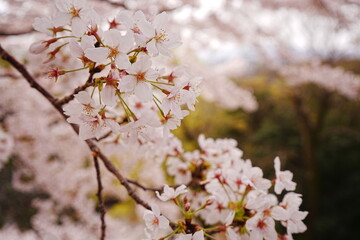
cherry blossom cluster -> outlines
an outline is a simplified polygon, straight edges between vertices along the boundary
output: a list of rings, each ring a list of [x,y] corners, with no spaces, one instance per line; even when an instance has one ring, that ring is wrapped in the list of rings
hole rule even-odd
[[[85,0],[56,0],[57,13],[52,17],[37,18],[33,26],[38,31],[48,35],[48,39],[35,42],[29,47],[33,54],[46,54],[45,63],[53,66],[48,72],[49,77],[61,82],[65,78],[79,78],[75,73],[88,73],[89,77],[80,90],[55,101],[56,108],[62,106],[68,122],[79,126],[79,135],[83,140],[95,138],[99,140],[96,145],[110,158],[117,171],[138,187],[149,192],[118,189],[111,175],[102,174],[102,179],[105,186],[104,197],[110,196],[121,202],[128,200],[135,192],[145,203],[136,205],[131,210],[144,217],[146,239],[202,240],[206,238],[249,239],[291,239],[293,234],[305,231],[306,227],[302,221],[308,213],[299,210],[302,200],[299,194],[288,192],[280,203],[275,195],[268,192],[273,185],[274,191],[278,195],[285,191],[294,191],[296,185],[292,180],[292,172],[281,171],[279,157],[274,160],[276,178],[272,181],[265,179],[260,168],[252,166],[251,161],[242,159],[242,151],[236,147],[236,141],[229,139],[207,139],[203,136],[199,137],[200,149],[192,152],[184,152],[178,139],[168,132],[179,126],[181,119],[187,115],[189,110],[194,110],[200,79],[192,77],[184,66],[179,66],[169,70],[157,61],[161,56],[172,56],[171,50],[181,45],[180,36],[169,27],[167,14],[163,12],[150,19],[140,11],[134,13],[123,11],[105,24]],[[38,210],[31,220],[35,234],[26,235],[27,239],[48,238],[94,239],[99,232],[94,195],[95,178],[91,164],[90,153],[85,146],[77,145],[72,130],[54,114],[55,110],[44,104],[29,92],[22,89],[15,83],[6,82],[3,87],[9,103],[18,113],[6,121],[10,133],[16,140],[16,161],[20,167],[14,170],[13,186],[16,190],[26,192],[39,191],[48,193],[48,198],[32,200],[32,205]],[[109,216],[107,220],[107,239],[118,239],[118,235],[126,235],[128,239],[139,239],[139,231],[133,236],[125,234],[133,224]],[[7,225],[2,236],[26,236],[17,231],[12,225]],[[157,188],[145,187],[138,182],[145,182],[149,186],[162,186],[169,175],[176,187],[165,185],[162,192]],[[12,146],[11,139],[0,131],[0,142],[5,138],[8,159]],[[16,101],[16,94],[10,94],[18,91],[31,96],[29,101]],[[161,207],[154,200],[150,209],[146,203],[154,190]],[[283,232],[279,233],[274,229],[276,221],[284,227]],[[23,123],[35,111],[40,114]],[[175,222],[170,219],[176,218],[177,210],[182,217]],[[171,206],[171,212],[162,211],[166,205]],[[235,85],[227,85],[226,89],[233,89]],[[132,181],[133,175],[138,175],[137,181]],[[255,110],[258,105],[254,104],[249,108]],[[70,213],[64,213],[66,209],[71,209]],[[220,91],[220,95],[230,96]]]
[[[332,67],[328,65],[322,64],[318,61],[314,61],[309,64],[301,66],[289,66],[282,69],[281,72],[282,75],[287,78],[287,82],[292,86],[295,86],[307,83],[313,83],[329,91],[335,91],[344,96],[350,99],[355,100],[360,99],[360,80],[358,76],[354,74],[339,67]]]
[[[37,210],[31,219],[32,229],[24,232],[19,230],[15,223],[7,223],[0,231],[0,239],[25,239],[34,240],[45,239],[98,240],[99,230],[99,216],[94,199],[96,188],[96,179],[94,168],[92,164],[91,153],[68,125],[44,99],[41,95],[29,87],[25,81],[3,79],[0,83],[0,90],[3,94],[0,110],[3,120],[2,124],[7,140],[13,143],[12,152],[8,147],[6,152],[12,156],[12,171],[11,188],[24,194],[46,193],[47,198],[37,197],[32,199],[30,205]],[[142,177],[137,180],[159,187],[164,181],[160,167],[149,153],[151,148],[145,144],[139,146],[131,144],[110,144],[110,138],[98,144],[114,162],[118,163],[120,170],[129,174],[136,172]],[[130,240],[136,240],[141,239],[143,224],[130,222],[126,219],[108,214],[106,220],[106,239],[115,240],[124,235]],[[129,198],[125,190],[114,182],[113,176],[106,171],[102,171],[103,194],[105,200],[110,199],[115,202],[129,202]],[[143,211],[141,206],[128,207],[135,219],[137,210],[140,219]],[[4,163],[10,159],[7,153],[0,161]],[[0,140],[0,150],[6,146],[10,146]],[[27,101],[18,101],[18,92]],[[4,112],[12,113],[4,116]]]
[[[75,100],[64,107],[65,114],[69,116],[68,121],[79,125],[81,139],[87,139],[95,137],[98,139],[110,132],[132,139],[148,138],[155,132],[161,131],[165,137],[169,134],[169,130],[175,129],[180,123],[181,119],[189,113],[182,108],[187,105],[187,109],[194,110],[196,98],[199,94],[198,86],[202,80],[193,77],[188,73],[185,67],[180,66],[170,71],[160,66],[156,66],[154,59],[159,55],[172,56],[171,50],[179,46],[181,42],[178,33],[174,33],[168,25],[168,17],[165,12],[158,14],[150,22],[140,10],[134,13],[124,11],[119,13],[115,18],[106,24],[107,29],[103,31],[99,15],[84,1],[68,0],[64,1],[56,1],[57,13],[53,18],[45,17],[35,19],[34,28],[52,37],[49,39],[36,42],[30,46],[30,51],[35,54],[46,53],[48,59],[44,62],[51,62],[66,48],[70,49],[72,57],[77,59],[82,64],[81,68],[67,70],[55,67],[49,71],[49,76],[56,79],[68,73],[86,70],[97,76],[89,80],[93,85],[92,92],[82,91],[75,95]]]
[[[221,233],[226,235],[227,239],[233,240],[240,239],[264,239],[268,240],[287,239],[292,239],[292,234],[304,232],[307,228],[302,221],[309,212],[299,210],[302,200],[301,195],[293,192],[297,185],[292,181],[293,175],[290,171],[284,171],[280,169],[280,160],[277,156],[274,161],[275,177],[272,181],[263,178],[263,171],[258,167],[253,167],[251,161],[242,159],[243,152],[236,147],[237,143],[232,139],[206,139],[202,134],[199,138],[200,149],[192,152],[179,153],[166,158],[167,173],[174,177],[174,182],[181,185],[175,189],[165,185],[162,195],[157,192],[158,199],[165,202],[169,201],[174,203],[181,211],[184,220],[173,223],[173,230],[161,239],[168,239],[175,235],[177,239],[194,239],[198,240]],[[152,211],[147,210],[144,214],[148,239],[159,239],[159,229],[169,229],[169,220],[160,214],[158,206],[153,205]],[[275,228],[276,221],[284,227],[284,233],[278,233]],[[280,203],[276,195],[280,195],[284,190],[288,191]],[[274,194],[269,192],[273,185]]]

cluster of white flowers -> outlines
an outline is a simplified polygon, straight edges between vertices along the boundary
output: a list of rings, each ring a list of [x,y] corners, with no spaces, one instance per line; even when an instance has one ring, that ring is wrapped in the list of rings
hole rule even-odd
[[[355,100],[360,100],[360,78],[356,75],[339,67],[332,67],[328,65],[323,64],[318,61],[314,61],[310,64],[301,66],[291,66],[285,67],[281,70],[281,74],[286,78],[289,85],[295,86],[307,83],[313,83],[329,91],[334,91],[350,99]]]
[[[64,106],[64,113],[69,117],[66,121],[79,125],[79,134],[82,139],[98,138],[98,145],[125,177],[131,178],[133,172],[139,182],[146,182],[148,186],[159,186],[165,183],[164,168],[178,186],[173,188],[165,185],[162,193],[155,192],[159,202],[172,206],[172,213],[179,209],[184,218],[174,223],[162,214],[161,208],[155,202],[151,204],[151,210],[144,210],[138,205],[131,210],[144,217],[146,239],[202,240],[223,234],[228,239],[291,239],[292,234],[305,231],[306,227],[302,221],[308,213],[300,211],[301,195],[291,192],[287,193],[280,203],[269,191],[273,183],[275,193],[280,194],[285,190],[294,192],[296,184],[292,180],[292,172],[280,170],[280,159],[275,159],[275,179],[271,181],[264,178],[261,169],[242,159],[242,151],[237,148],[235,140],[227,139],[214,140],[199,136],[200,151],[184,152],[179,140],[170,133],[189,112],[184,109],[194,110],[200,79],[192,77],[184,66],[179,66],[171,70],[157,65],[155,60],[159,55],[172,56],[172,50],[181,44],[178,34],[171,31],[166,12],[149,19],[140,11],[134,13],[123,11],[105,25],[85,0],[56,0],[56,6],[58,11],[54,17],[37,18],[33,26],[38,31],[47,34],[51,38],[36,42],[30,46],[30,51],[36,54],[47,53],[46,63],[52,65],[49,76],[56,79],[61,78],[57,84],[61,86],[63,79],[71,80],[71,76],[76,76],[73,82],[79,84],[77,73],[88,71],[91,77],[88,81],[92,86],[91,91],[81,91],[74,94],[75,100]],[[17,168],[13,170],[12,184],[15,190],[25,192],[39,191],[48,194],[47,198],[33,200],[31,204],[38,210],[31,220],[34,231],[22,234],[12,225],[8,225],[0,233],[4,238],[45,239],[97,239],[100,230],[97,226],[99,221],[94,199],[96,180],[91,164],[90,153],[83,143],[78,143],[71,130],[42,98],[20,81],[5,80],[0,86],[4,93],[2,104],[16,113],[5,120],[7,135],[0,130],[0,144],[7,159],[13,146],[9,135],[14,136]],[[139,239],[138,231],[129,235],[130,223],[110,216],[106,218],[107,230],[107,239],[117,239],[121,235],[126,235],[128,239]],[[128,200],[129,196],[113,182],[112,176],[106,172],[102,174],[105,198],[112,195],[119,202]],[[286,229],[286,235],[278,234],[275,229],[275,221],[280,222]],[[226,96],[236,86],[227,84],[222,94]],[[17,101],[17,92],[21,92],[30,101]],[[149,199],[148,193],[136,191],[142,199]],[[249,111],[257,108],[250,97]],[[74,83],[69,83],[66,87],[74,89]],[[68,65],[74,69],[66,69]]]
[[[7,152],[13,156],[11,187],[16,191],[26,194],[45,193],[46,197],[42,196],[33,198],[29,206],[33,207],[37,212],[31,217],[32,231],[21,232],[15,225],[6,225],[0,231],[0,239],[50,239],[57,240],[64,239],[81,240],[86,239],[93,240],[98,239],[99,231],[99,219],[94,198],[96,191],[96,179],[90,152],[85,144],[77,137],[69,126],[43,98],[27,85],[25,81],[4,80],[0,84],[0,91],[3,92],[1,106],[1,114],[8,112],[2,123],[6,132],[7,139],[13,143],[12,151]],[[109,140],[100,145],[114,162],[121,164],[120,170],[130,174],[135,171],[142,177],[138,179],[153,185],[160,185],[163,180],[160,166],[155,165],[156,159],[152,160],[151,155],[143,156],[152,150],[147,145],[128,147],[131,145],[111,145]],[[138,240],[142,235],[141,231],[143,227],[132,223],[130,228],[127,221],[109,215],[106,219],[107,229],[107,239],[118,239],[118,235],[126,235],[129,239]],[[115,183],[112,175],[102,170],[103,193],[105,201],[111,199],[116,202],[125,202],[129,200],[125,190]],[[26,101],[18,101],[19,91]],[[0,141],[0,148],[10,145]],[[154,179],[153,173],[160,177]],[[12,218],[5,213],[4,217]],[[131,232],[134,228],[140,231]],[[132,156],[127,152],[133,152]],[[138,211],[140,217],[142,212]],[[144,155],[139,154],[140,150]],[[152,171],[147,171],[151,167]]]
[[[161,131],[165,137],[169,135],[169,130],[175,129],[180,123],[181,119],[187,115],[188,111],[181,109],[185,104],[189,110],[193,110],[198,94],[198,86],[201,80],[193,77],[187,72],[185,67],[178,67],[170,71],[154,65],[153,59],[159,55],[172,56],[171,49],[178,47],[181,43],[179,35],[172,32],[167,23],[169,18],[165,12],[154,17],[150,22],[140,10],[133,14],[125,11],[119,13],[108,25],[107,31],[100,28],[101,23],[97,14],[85,1],[68,1],[56,1],[56,5],[59,12],[52,18],[44,17],[35,19],[34,29],[52,36],[52,39],[38,41],[30,46],[30,51],[37,54],[47,52],[48,58],[45,62],[52,61],[67,45],[70,49],[73,58],[78,58],[83,64],[83,68],[66,70],[55,67],[49,72],[49,76],[56,78],[71,72],[85,70],[96,73],[101,72],[94,79],[94,85],[92,93],[82,91],[75,95],[76,100],[65,106],[64,111],[70,117],[67,121],[80,125],[80,138],[87,139],[95,137],[98,139],[109,131],[130,139],[147,139],[156,131]]]
[[[280,160],[277,156],[274,161],[275,173],[276,178],[272,181],[264,178],[262,170],[257,167],[253,167],[251,161],[242,159],[242,151],[236,147],[237,143],[232,139],[206,139],[202,134],[199,138],[200,149],[192,152],[178,153],[167,158],[166,162],[168,174],[172,175],[176,184],[184,184],[175,189],[165,185],[163,194],[156,193],[160,201],[173,201],[182,211],[184,218],[183,222],[179,221],[176,228],[169,235],[176,235],[178,239],[203,239],[206,235],[216,231],[226,233],[227,239],[231,240],[242,239],[259,239],[276,240],[280,235],[284,239],[292,239],[292,234],[304,232],[307,228],[302,221],[306,216],[307,212],[298,210],[302,201],[301,195],[293,192],[287,192],[280,203],[275,194],[280,195],[284,191],[295,191],[296,184],[292,181],[293,175],[290,171],[280,171]],[[152,239],[156,239],[157,229],[162,228],[166,229],[169,225],[167,221],[154,221],[154,217],[150,218],[150,216],[162,217],[156,212],[148,211],[144,216],[147,226],[147,231],[153,233],[148,235]],[[286,234],[277,233],[274,225],[277,220],[286,230]],[[274,194],[268,192],[274,184]],[[179,195],[187,194],[182,199]],[[205,223],[205,228],[199,223]]]

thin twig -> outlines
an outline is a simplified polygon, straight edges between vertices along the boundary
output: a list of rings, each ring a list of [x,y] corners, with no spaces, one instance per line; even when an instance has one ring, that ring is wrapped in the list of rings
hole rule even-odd
[[[93,83],[93,77],[95,73],[96,72],[92,69],[91,71],[90,69],[90,73],[89,76],[87,80],[87,83]]]
[[[93,152],[95,154],[102,160],[105,166],[120,182],[126,189],[130,197],[134,199],[137,203],[141,205],[145,208],[150,210],[151,208],[148,203],[147,203],[143,200],[136,194],[134,189],[132,188],[127,180],[116,168],[111,162],[101,151],[98,147],[93,141],[89,139],[85,141],[89,147]]]
[[[95,141],[99,141],[98,142],[105,139],[111,135],[112,131],[110,131],[108,132],[98,139]]]
[[[105,216],[106,212],[105,206],[102,197],[102,192],[103,188],[101,180],[100,169],[100,168],[97,156],[94,156],[93,158],[96,171],[97,180],[98,188],[97,195],[99,203],[100,214],[101,224],[101,233],[100,240],[105,240],[106,230]]]
[[[94,85],[93,84],[92,82],[86,82],[86,83],[80,86],[75,89],[74,90],[70,95],[66,96],[61,99],[57,100],[57,104],[59,105],[63,105],[69,102],[73,99],[74,99],[74,95],[84,90],[90,86]]]
[[[134,180],[128,179],[127,180],[129,183],[134,185],[140,188],[145,191],[155,191],[153,192],[157,191],[160,192],[164,189],[162,188],[158,188],[146,187],[138,182]]]
[[[57,99],[53,97],[50,93],[38,84],[35,80],[29,73],[26,68],[13,57],[3,49],[0,44],[0,56],[5,60],[9,62],[16,70],[20,72],[30,85],[32,87],[39,91],[58,111],[66,120],[67,116],[63,112],[62,107],[57,101]],[[119,181],[126,189],[130,197],[145,208],[150,210],[151,208],[148,203],[143,200],[136,194],[134,189],[132,188],[127,180],[116,168],[106,156],[105,156],[94,142],[90,140],[85,141],[92,152],[102,160],[105,166]],[[74,131],[79,135],[79,131],[77,126],[73,124],[70,124]]]

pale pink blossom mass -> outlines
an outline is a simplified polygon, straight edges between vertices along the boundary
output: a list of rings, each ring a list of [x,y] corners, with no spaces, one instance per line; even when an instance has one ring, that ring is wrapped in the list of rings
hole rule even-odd
[[[9,114],[0,127],[0,169],[14,157],[16,165],[11,181],[15,190],[30,193],[47,193],[47,198],[38,198],[30,203],[37,209],[30,221],[35,230],[28,233],[21,233],[12,225],[7,225],[0,232],[0,238],[11,239],[97,239],[100,232],[104,230],[98,228],[99,218],[96,185],[100,186],[93,169],[97,159],[104,160],[103,154],[110,160],[100,162],[99,178],[103,181],[104,188],[102,193],[106,203],[114,203],[105,218],[107,239],[152,239],[203,240],[208,238],[275,240],[279,238],[292,238],[292,234],[304,232],[306,227],[303,221],[309,212],[299,210],[302,200],[301,195],[293,192],[296,185],[292,180],[293,174],[289,171],[281,171],[279,157],[274,160],[276,179],[271,181],[265,177],[262,169],[253,165],[250,159],[244,159],[243,151],[237,147],[237,141],[233,139],[217,139],[207,138],[202,134],[198,136],[198,149],[185,152],[180,140],[170,132],[180,126],[183,119],[196,109],[202,78],[189,74],[193,65],[170,67],[162,63],[158,58],[174,56],[174,49],[181,45],[180,33],[174,29],[166,12],[149,17],[141,11],[121,11],[105,17],[104,22],[86,0],[56,0],[54,16],[36,18],[32,27],[47,37],[31,44],[32,62],[36,62],[37,68],[45,66],[38,63],[46,59],[46,66],[52,66],[48,73],[55,81],[41,82],[46,90],[58,98],[51,102],[61,114],[56,115],[55,110],[29,87],[21,82],[8,79],[0,83],[0,88],[4,96],[2,100],[7,110],[16,110],[16,114]],[[215,99],[225,94],[222,105],[234,110],[242,104],[226,104],[232,97],[229,91],[244,101],[243,107],[249,111],[256,110],[257,104],[250,91],[242,90],[228,81],[228,76],[217,72],[224,86],[212,85]],[[17,91],[30,101],[18,101]],[[117,177],[124,188],[108,173],[109,168]],[[79,141],[68,123],[73,127],[83,141]],[[277,233],[276,224],[282,228],[286,234]],[[283,200],[279,203],[278,196],[286,191]],[[89,143],[95,144],[96,148],[88,149]]]

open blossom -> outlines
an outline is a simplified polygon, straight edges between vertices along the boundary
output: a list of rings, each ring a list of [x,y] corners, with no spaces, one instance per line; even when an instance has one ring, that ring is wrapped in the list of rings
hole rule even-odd
[[[135,41],[137,46],[144,47],[146,46],[146,38],[141,32],[139,28],[139,22],[142,21],[146,21],[146,17],[142,11],[137,11],[133,13],[127,11],[123,11],[117,15],[115,19],[116,29],[125,30],[130,30],[134,35]]]
[[[182,115],[180,116],[176,116],[170,113],[166,115],[164,119],[162,119],[163,132],[163,136],[167,138],[170,134],[170,130],[176,129],[179,125],[180,127],[181,121],[182,119],[189,114],[189,112],[185,110],[182,110]]]
[[[150,236],[155,237],[157,234],[159,229],[165,229],[169,227],[169,221],[165,217],[160,214],[160,210],[158,206],[156,204],[152,204],[151,207],[151,211],[149,210],[145,210],[143,217],[143,218],[145,221],[146,228],[151,232]]]
[[[174,157],[170,157],[167,162],[168,169],[167,170],[169,174],[175,177],[175,183],[178,184],[187,184],[191,179],[191,173],[188,169],[188,164],[179,160],[179,159]]]
[[[244,173],[243,182],[256,189],[261,190],[267,190],[271,187],[271,183],[270,180],[263,178],[263,171],[258,167],[252,167],[245,170]]]
[[[58,16],[57,14],[55,23],[62,25],[71,24],[72,32],[75,36],[80,37],[87,31],[87,26],[90,22],[92,24],[98,20],[97,14],[89,5],[86,0],[56,0],[56,6],[59,11]]]
[[[280,171],[280,161],[279,157],[276,157],[274,161],[275,173],[276,173],[275,188],[275,192],[280,195],[284,188],[285,189],[288,191],[292,191],[295,190],[296,186],[296,183],[292,181],[293,175],[290,171]]]
[[[179,234],[176,239],[177,240],[204,240],[204,234],[203,230],[199,231],[198,231],[193,234]]]
[[[132,32],[127,32],[127,34],[123,36],[119,30],[111,29],[103,33],[103,42],[105,45],[105,47],[97,47],[89,48],[85,50],[85,56],[95,62],[101,63],[107,59],[107,58],[111,58],[116,64],[120,69],[125,69],[130,66],[130,62],[127,54],[132,48],[134,44],[134,40]]]
[[[139,27],[141,31],[150,41],[146,45],[148,52],[155,56],[156,56],[160,53],[166,56],[170,56],[173,54],[168,50],[178,47],[181,43],[180,37],[178,33],[170,33],[168,26],[168,16],[164,11],[162,13],[156,16],[152,24],[145,20],[139,21]]]
[[[275,221],[270,217],[265,217],[258,213],[253,217],[249,219],[246,223],[246,228],[250,233],[250,239],[253,240],[263,240],[261,239],[270,240],[277,240],[277,233],[275,229]]]
[[[186,186],[184,185],[182,185],[176,188],[176,190],[175,190],[167,185],[165,185],[164,188],[163,193],[160,195],[158,191],[156,191],[156,194],[159,199],[163,201],[166,201],[177,198],[178,196],[187,192]]]
[[[90,36],[84,35],[81,39],[80,43],[74,40],[72,40],[69,42],[69,46],[71,51],[71,54],[75,57],[81,60],[84,66],[86,66],[93,62],[88,58],[85,55],[85,50],[93,47],[96,41],[96,39],[92,36]]]
[[[120,74],[117,68],[114,68],[110,70],[108,75],[105,79],[106,86],[102,89],[101,93],[101,100],[102,98],[104,104],[108,106],[113,107],[116,105],[118,97],[117,96],[118,82],[120,78]]]
[[[48,17],[38,17],[34,19],[33,28],[38,31],[41,32],[42,32],[50,36],[55,36],[56,34],[57,33],[62,31],[65,29],[58,23],[57,19],[52,19]]]
[[[130,66],[127,70],[128,75],[124,76],[121,81],[120,86],[120,90],[131,93],[134,92],[135,94],[141,101],[146,102],[151,101],[152,97],[152,86],[148,81],[155,81],[158,75],[156,71],[151,68],[152,63],[149,57],[144,56],[139,60]]]
[[[94,137],[98,139],[103,135],[106,129],[110,128],[113,132],[118,132],[119,128],[118,124],[114,120],[106,118],[104,110],[100,106],[95,104],[95,102],[86,91],[82,91],[75,95],[75,97],[78,102],[73,101],[63,108],[66,115],[70,116],[67,120],[68,122],[78,124],[79,126],[79,136],[84,140]]]
[[[305,231],[306,231],[307,227],[306,226],[303,222],[308,213],[307,211],[299,211],[300,204],[302,203],[301,195],[291,192],[285,195],[283,201],[279,204],[279,208],[281,207],[285,209],[288,213],[288,219],[284,221],[280,222],[287,228],[287,233],[290,237],[292,233],[301,233]]]
[[[188,93],[192,94],[191,93],[191,92],[187,90],[183,90],[182,87],[174,87],[168,96],[167,96],[163,99],[161,107],[165,114],[167,114],[170,112],[176,116],[176,117],[181,118],[183,114],[181,109],[181,105],[186,103],[188,101],[187,94]]]

